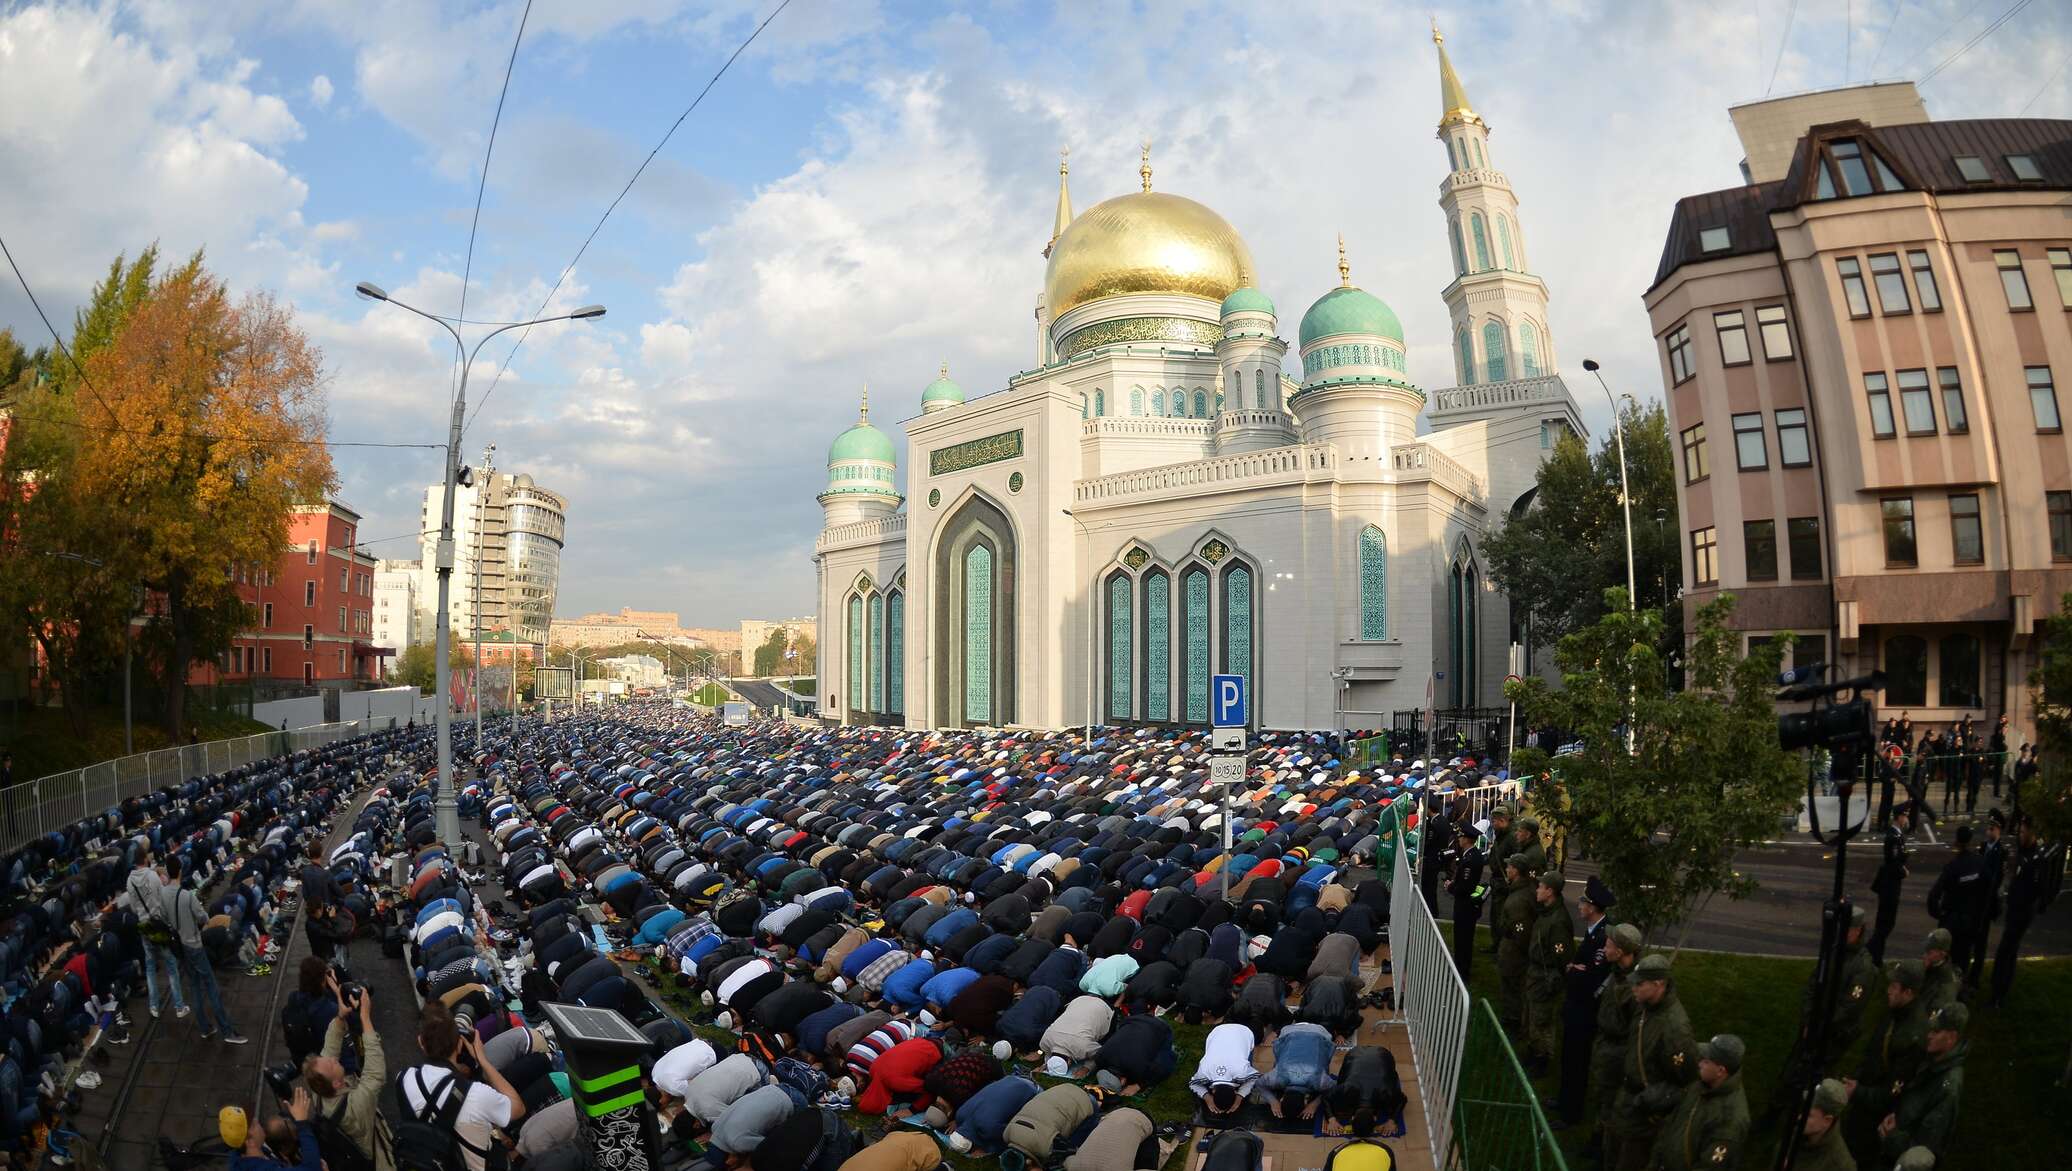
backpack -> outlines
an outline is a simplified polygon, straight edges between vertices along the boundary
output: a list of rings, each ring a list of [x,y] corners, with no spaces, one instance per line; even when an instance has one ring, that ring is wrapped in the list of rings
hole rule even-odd
[[[488,1152],[474,1147],[459,1136],[455,1127],[471,1083],[452,1072],[433,1086],[426,1087],[421,1066],[398,1075],[395,1084],[399,1121],[393,1130],[392,1161],[396,1171],[466,1171],[465,1151],[486,1159]],[[418,1091],[426,1106],[422,1113],[412,1111],[403,1083],[405,1077],[415,1078]],[[449,1089],[442,1099],[440,1093]]]
[[[794,1057],[778,1057],[773,1066],[774,1075],[782,1086],[800,1096],[806,1104],[818,1104],[822,1096],[828,1091],[830,1084],[828,1077],[820,1068]]]
[[[335,1108],[329,1112],[317,1111],[312,1118],[312,1124],[326,1171],[375,1171],[375,1160],[366,1152],[343,1130],[338,1121],[348,1103],[347,1096],[341,1095]]]
[[[298,1062],[308,1055],[320,1052],[323,1046],[323,1033],[313,1024],[309,1010],[311,1001],[299,989],[290,995],[282,1014],[283,1037],[292,1055]]]

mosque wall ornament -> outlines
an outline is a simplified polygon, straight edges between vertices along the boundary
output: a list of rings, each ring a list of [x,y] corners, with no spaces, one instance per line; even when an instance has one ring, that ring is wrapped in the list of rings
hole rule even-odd
[[[1058,343],[1059,360],[1067,359],[1100,346],[1136,342],[1179,342],[1213,348],[1224,336],[1220,325],[1185,318],[1163,317],[1138,317],[1099,322],[1074,331]]]
[[[1123,561],[1131,570],[1140,570],[1149,560],[1149,554],[1141,547],[1132,547],[1124,556]]]
[[[1200,554],[1202,558],[1212,564],[1218,563],[1228,555],[1230,551],[1229,546],[1220,539],[1211,539],[1201,547]]]
[[[1018,471],[1011,474],[1008,483],[1010,493],[1018,493],[1023,489],[1025,481],[1023,474]]]
[[[934,508],[939,507],[941,496],[940,489],[932,489],[929,492],[927,499],[929,507]]]
[[[1017,429],[934,450],[929,453],[929,475],[939,476],[967,470],[995,462],[1019,458],[1024,454],[1023,430]]]

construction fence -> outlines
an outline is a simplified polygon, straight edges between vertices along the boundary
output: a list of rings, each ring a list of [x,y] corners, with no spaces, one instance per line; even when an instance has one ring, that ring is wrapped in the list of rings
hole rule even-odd
[[[29,841],[129,799],[200,776],[219,773],[269,758],[327,745],[369,733],[391,729],[403,722],[391,715],[365,720],[335,723],[179,746],[118,758],[20,783],[0,791],[0,850],[12,850]]]

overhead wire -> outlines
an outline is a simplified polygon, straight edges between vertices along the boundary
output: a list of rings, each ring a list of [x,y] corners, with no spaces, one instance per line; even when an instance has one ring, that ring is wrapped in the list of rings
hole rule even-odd
[[[1986,39],[2029,5],[2034,0],[2017,0],[2004,13],[1919,79],[1916,85],[1924,85],[1964,56],[1974,47]]]
[[[471,221],[464,265],[463,283],[460,295],[460,308],[455,320],[465,320],[466,303],[472,268],[472,259],[494,146],[515,65],[515,61],[529,17],[532,0],[527,0],[513,41],[485,149],[484,160],[478,180],[478,190]],[[458,370],[456,369],[449,393],[457,391]]]
[[[1778,72],[1781,68],[1781,62],[1787,48],[1795,17],[1798,0],[1791,0],[1784,29],[1768,83],[1764,92],[1766,96],[1773,90]]]
[[[1906,0],[1898,0],[1884,32],[1881,36],[1878,47],[1866,71],[1866,78],[1873,76],[1877,65],[1882,58],[1900,16],[1906,8]]]
[[[2065,73],[2068,66],[2072,66],[2072,49],[2068,49],[2057,69],[2020,109],[2019,113],[2026,114],[2056,83]]]
[[[1919,48],[1895,68],[1895,73],[1903,76],[1911,65],[1930,50],[1959,25],[1969,20],[1984,4],[1986,0],[1976,0],[1961,15],[1950,22],[1930,40]]]
[[[592,228],[570,262],[563,268],[533,316],[543,314],[555,294],[573,271],[607,221],[648,167],[666,146],[677,131],[746,50],[793,0],[781,0],[777,5],[736,48],[668,129],[635,170]],[[529,326],[519,331],[490,385],[484,392],[463,428],[463,433],[481,413],[531,330]]]

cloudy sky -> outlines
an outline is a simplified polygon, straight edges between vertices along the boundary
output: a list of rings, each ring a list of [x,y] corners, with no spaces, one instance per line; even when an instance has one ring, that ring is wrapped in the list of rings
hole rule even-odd
[[[693,625],[810,611],[824,454],[867,380],[881,427],[912,415],[939,361],[975,396],[1033,362],[1032,310],[1054,203],[1057,148],[1069,145],[1078,207],[1135,189],[1138,141],[1153,139],[1156,185],[1215,207],[1248,239],[1289,337],[1303,307],[1335,284],[1335,233],[1345,232],[1356,282],[1390,301],[1406,324],[1412,376],[1430,388],[1452,382],[1441,290],[1451,274],[1436,191],[1445,169],[1428,9],[1374,0],[1304,0],[1270,5],[1182,0],[792,0],[655,159],[552,301],[609,305],[604,321],[535,330],[483,402],[509,347],[492,341],[473,377],[469,456],[493,441],[499,467],[526,471],[571,499],[560,614],[624,606],[676,609]],[[483,150],[524,0],[232,0],[26,4],[0,0],[0,232],[61,329],[112,256],[156,242],[173,255],[201,247],[237,288],[270,288],[291,301],[327,356],[333,440],[423,443],[444,438],[451,346],[430,324],[350,295],[362,278],[435,313],[457,314]],[[1551,320],[1561,367],[1581,395],[1580,361],[1595,356],[1620,390],[1660,396],[1642,302],[1675,198],[1738,182],[1730,103],[1871,78],[1921,77],[1954,57],[1922,90],[1935,117],[2072,116],[2072,5],[2011,0],[1556,0],[1437,7],[1450,51],[1522,203],[1522,225],[1553,296]],[[693,97],[779,0],[535,0],[508,88],[467,285],[467,317],[502,322],[533,314],[614,195]],[[384,556],[414,556],[421,490],[439,475],[436,452],[338,449],[341,491]],[[32,343],[42,330],[16,285],[0,284],[0,323]],[[1582,398],[1594,427],[1607,409]]]

